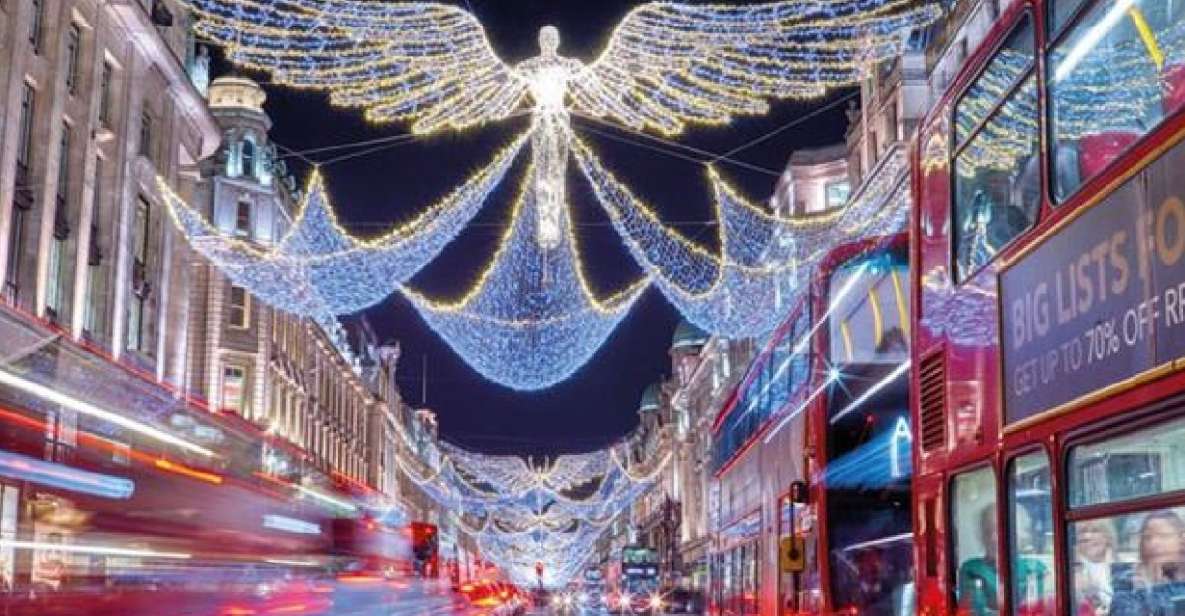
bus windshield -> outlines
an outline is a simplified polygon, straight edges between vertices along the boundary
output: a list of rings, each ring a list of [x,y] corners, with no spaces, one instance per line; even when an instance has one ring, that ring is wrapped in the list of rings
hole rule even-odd
[[[622,557],[622,568],[623,586],[625,591],[632,594],[653,592],[657,590],[658,576],[658,556],[656,550],[645,547],[628,547],[623,550]]]
[[[908,302],[905,291],[908,279],[906,258],[902,252],[881,250],[851,260],[836,270],[829,280],[828,302],[830,313],[829,340],[829,360],[834,365],[865,363],[897,363],[907,358]]]
[[[903,331],[908,327],[908,312],[897,296],[907,274],[903,251],[879,250],[852,260],[832,275],[830,293],[834,309],[831,331],[842,334],[831,342],[832,356],[841,376],[827,397],[827,460],[824,476],[828,521],[829,565],[834,606],[863,613],[912,614],[912,546],[910,498],[912,436],[908,417],[908,380],[903,376],[909,352]]]

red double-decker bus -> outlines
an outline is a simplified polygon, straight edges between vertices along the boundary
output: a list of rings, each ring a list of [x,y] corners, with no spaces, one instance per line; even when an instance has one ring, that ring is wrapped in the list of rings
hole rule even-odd
[[[409,527],[409,531],[411,538],[411,547],[413,562],[417,575],[426,578],[436,578],[440,576],[439,555],[439,540],[438,529],[435,525],[424,522],[412,522]]]
[[[911,520],[909,514],[911,435],[908,422],[909,316],[906,236],[874,237],[834,248],[814,271],[785,322],[769,338],[715,422],[713,447],[715,474],[709,516],[718,530],[711,552],[708,605],[712,613],[731,616],[833,613],[841,609],[870,613],[897,613],[910,603]]]
[[[913,516],[919,611],[924,614],[1185,614],[1185,395],[1184,353],[1185,204],[1185,3],[1161,0],[1014,0],[995,16],[993,28],[921,126],[915,154],[912,242],[913,343],[912,418],[917,428]]]

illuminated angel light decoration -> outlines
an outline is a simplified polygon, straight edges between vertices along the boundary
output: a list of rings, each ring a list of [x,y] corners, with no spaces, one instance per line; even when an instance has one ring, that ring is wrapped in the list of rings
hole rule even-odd
[[[840,237],[841,218],[803,221],[777,218],[746,202],[713,171],[708,174],[721,222],[719,254],[697,245],[670,229],[615,179],[592,149],[574,136],[573,114],[671,136],[693,125],[723,125],[740,116],[765,114],[770,100],[818,98],[836,87],[856,84],[873,64],[899,53],[909,32],[936,19],[940,9],[906,0],[796,0],[741,6],[650,2],[631,9],[592,63],[560,55],[560,31],[548,25],[539,32],[540,55],[512,65],[500,60],[475,17],[461,8],[430,2],[366,2],[355,0],[186,0],[196,17],[196,33],[223,44],[230,61],[269,73],[274,83],[328,92],[332,104],[362,109],[370,122],[408,122],[416,135],[495,124],[520,112],[531,115],[530,130],[460,189],[462,195],[434,208],[422,221],[376,240],[361,241],[340,229],[322,198],[311,199],[291,241],[267,250],[251,249],[216,236],[175,199],[176,218],[200,251],[260,298],[296,312],[346,312],[367,307],[399,288],[427,322],[464,359],[486,378],[515,389],[542,389],[567,378],[589,360],[651,282],[694,323],[717,334],[740,337],[768,332],[777,322],[769,301],[819,249],[802,239],[809,236]],[[432,259],[485,200],[526,141],[531,145],[530,166],[507,232],[493,262],[460,300],[430,298],[406,286],[407,280]],[[645,275],[608,297],[596,297],[585,281],[569,208],[567,176],[573,158]]]
[[[431,446],[430,463],[398,457],[400,468],[427,494],[453,515],[458,527],[475,538],[485,558],[497,564],[520,584],[536,584],[534,563],[547,562],[543,583],[556,587],[580,571],[598,537],[615,516],[654,486],[655,480],[670,459],[670,449],[660,442],[658,453],[643,463],[630,464],[625,445],[619,444],[595,452],[544,459],[526,459],[516,456],[478,454],[444,443]]]

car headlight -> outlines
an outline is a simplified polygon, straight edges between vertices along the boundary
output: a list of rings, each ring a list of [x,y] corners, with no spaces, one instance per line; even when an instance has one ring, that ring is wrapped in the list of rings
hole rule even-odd
[[[652,595],[649,600],[649,604],[652,609],[659,610],[663,608],[664,604],[663,599],[658,595]]]

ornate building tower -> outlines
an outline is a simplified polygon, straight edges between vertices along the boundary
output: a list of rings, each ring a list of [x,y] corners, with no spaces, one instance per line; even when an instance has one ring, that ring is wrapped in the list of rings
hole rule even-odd
[[[223,232],[249,242],[266,245],[280,236],[291,218],[297,196],[290,183],[274,181],[274,150],[266,141],[271,122],[262,107],[267,96],[257,84],[245,78],[225,77],[215,80],[209,87],[209,106],[224,135],[218,155],[202,163],[195,203],[206,204],[209,220]],[[194,265],[191,330],[192,378],[194,389],[202,393],[213,407],[238,413],[247,418],[265,423],[269,392],[266,387],[269,358],[270,311],[239,287],[234,286],[211,265],[200,258]]]
[[[266,470],[298,480],[304,465],[311,464],[344,482],[374,489],[388,482],[376,474],[381,455],[381,439],[372,439],[372,430],[384,423],[373,421],[372,414],[383,413],[387,404],[364,371],[361,358],[375,345],[364,336],[351,338],[332,314],[319,319],[298,318],[257,301],[243,288],[234,285],[211,264],[195,257],[191,318],[191,382],[214,409],[239,415],[267,430],[278,442],[276,452],[289,443],[305,450],[304,458],[276,454],[264,460]],[[299,207],[300,195],[267,135],[272,123],[263,109],[267,94],[251,79],[231,76],[214,79],[209,86],[209,106],[224,135],[218,155],[203,164],[195,203],[204,204],[210,222],[227,235],[265,247],[283,237]]]

